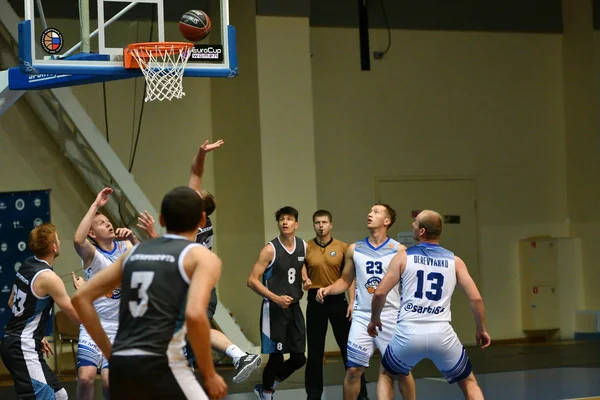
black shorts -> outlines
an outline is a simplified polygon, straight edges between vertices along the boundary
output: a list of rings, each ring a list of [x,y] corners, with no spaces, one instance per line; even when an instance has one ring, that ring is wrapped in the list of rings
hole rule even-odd
[[[293,303],[286,309],[282,308],[275,303],[267,300],[263,300],[261,315],[261,351],[263,354],[280,353],[304,353],[306,340],[304,317],[299,303]]]
[[[0,355],[14,382],[15,391],[19,399],[42,399],[60,397],[55,395],[61,390],[66,395],[62,385],[44,359],[41,350],[41,342],[33,339],[23,339],[16,337],[7,336],[2,341],[0,345]]]
[[[216,293],[216,289],[212,289],[210,298],[207,310],[207,317],[209,321],[209,324],[212,328],[212,320],[216,311],[217,306],[218,302]],[[194,367],[196,360],[193,350],[186,336],[186,344],[183,350],[184,351],[184,355],[188,360],[190,364],[190,367]]]
[[[218,300],[216,290],[214,287],[211,293],[208,305],[208,316],[209,322],[211,321],[216,311],[217,306],[218,304]]]
[[[196,399],[203,400],[208,398],[193,373],[184,361],[170,364],[166,355],[153,355],[125,356],[113,355],[110,360],[110,400],[126,400],[139,399],[150,400],[154,399],[159,400],[179,400]]]

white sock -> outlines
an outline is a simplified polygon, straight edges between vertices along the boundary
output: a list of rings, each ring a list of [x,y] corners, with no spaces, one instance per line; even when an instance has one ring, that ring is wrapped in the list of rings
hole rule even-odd
[[[226,355],[233,359],[233,361],[236,365],[240,358],[246,355],[246,353],[239,348],[239,347],[234,344],[233,344],[226,349]]]
[[[272,398],[272,393],[269,393],[263,392],[262,397],[263,400],[271,400]]]
[[[273,385],[273,389],[275,389],[277,385],[281,384],[280,383],[279,381],[275,380]]]

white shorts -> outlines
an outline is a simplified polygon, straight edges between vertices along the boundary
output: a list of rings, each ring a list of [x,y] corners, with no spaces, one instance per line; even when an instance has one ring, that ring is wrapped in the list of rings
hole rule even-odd
[[[378,336],[374,338],[368,335],[367,329],[370,321],[371,320],[354,312],[349,333],[347,347],[347,367],[369,367],[369,361],[373,354],[376,345],[382,355],[384,354],[389,343],[393,335],[396,322],[396,313],[391,316],[381,315],[382,327],[382,331],[378,331]]]
[[[108,368],[108,362],[99,348],[90,336],[83,325],[81,324],[78,344],[77,363],[77,368],[91,366],[95,367],[101,370],[102,369]],[[118,324],[103,323],[103,327],[106,332],[111,344],[113,343],[118,329]]]
[[[469,376],[472,371],[471,362],[462,344],[451,326],[448,322],[420,322],[418,323],[403,323],[399,324],[382,360],[382,364],[386,371],[395,375],[408,375],[412,368],[420,361],[425,358],[429,358],[436,366],[449,383],[455,383]]]

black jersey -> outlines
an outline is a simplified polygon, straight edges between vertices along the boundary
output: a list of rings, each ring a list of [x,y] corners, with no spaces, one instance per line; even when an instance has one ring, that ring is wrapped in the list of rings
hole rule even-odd
[[[122,293],[119,315],[119,327],[113,347],[113,354],[125,350],[134,350],[158,354],[167,354],[170,345],[179,350],[184,344],[183,320],[178,318],[185,302],[190,281],[183,267],[183,258],[191,246],[200,246],[180,236],[172,235],[165,236],[144,242],[136,246],[123,264]]]
[[[278,236],[270,242],[274,249],[274,258],[265,271],[263,275],[263,284],[273,293],[279,295],[287,295],[293,298],[294,302],[298,302],[303,296],[303,285],[301,272],[305,261],[306,251],[305,243],[301,238],[295,237],[295,247],[291,253],[282,245]]]
[[[52,267],[46,262],[35,257],[29,257],[24,261],[16,275],[13,287],[14,294],[12,311],[12,315],[5,328],[5,336],[25,338],[39,340],[43,339],[47,323],[51,317],[54,302],[51,296],[40,297],[35,294],[33,290],[33,284],[36,278],[42,273],[48,273],[45,271],[52,271]]]
[[[211,250],[213,245],[213,234],[214,234],[212,222],[208,216],[206,219],[206,226],[203,228],[199,228],[196,237],[195,242]],[[209,314],[209,320],[213,318],[211,317],[215,314],[218,303],[216,288],[212,288],[208,306]]]
[[[211,221],[208,216],[206,219],[206,226],[203,228],[199,228],[197,233],[195,242],[200,244],[212,250],[213,242],[213,226]]]

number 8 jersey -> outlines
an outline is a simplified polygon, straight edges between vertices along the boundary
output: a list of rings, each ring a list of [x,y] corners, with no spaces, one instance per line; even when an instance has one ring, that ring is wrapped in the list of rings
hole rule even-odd
[[[306,242],[295,236],[295,245],[293,251],[289,251],[281,242],[278,236],[268,243],[274,248],[274,258],[267,267],[262,277],[264,285],[272,292],[277,295],[287,295],[293,298],[293,303],[299,302],[303,295],[303,287],[301,271],[305,261],[306,251]]]
[[[401,277],[402,294],[400,311],[398,321],[451,322],[451,317],[450,307],[452,294],[456,285],[455,260],[454,253],[436,244],[421,243],[407,249],[407,255],[406,268]]]
[[[354,306],[354,311],[363,314],[365,318],[370,319],[372,296],[387,270],[390,262],[397,253],[399,246],[398,242],[388,237],[386,241],[376,248],[371,245],[367,238],[357,241],[355,245],[353,259],[355,267],[356,277],[356,292]],[[384,307],[382,311],[382,315],[388,315],[393,314],[395,319],[400,305],[400,296],[399,285],[388,293]]]

